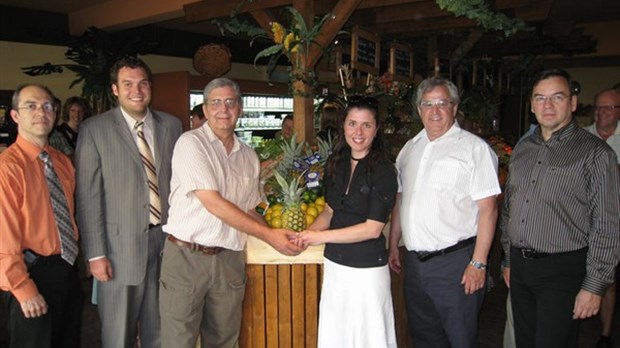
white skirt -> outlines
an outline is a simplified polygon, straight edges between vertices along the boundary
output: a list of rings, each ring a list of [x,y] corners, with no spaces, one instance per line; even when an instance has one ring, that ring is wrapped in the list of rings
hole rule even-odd
[[[324,259],[324,272],[319,311],[318,342],[318,348],[388,348],[397,347],[395,332],[393,308],[391,293],[390,275],[388,265],[371,268],[357,268],[345,266]]]

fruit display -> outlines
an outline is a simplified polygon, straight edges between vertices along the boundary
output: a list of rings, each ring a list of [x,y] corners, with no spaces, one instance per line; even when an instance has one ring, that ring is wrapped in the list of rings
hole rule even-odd
[[[284,228],[296,231],[301,231],[310,226],[323,210],[325,206],[322,183],[323,179],[325,162],[331,152],[332,144],[331,138],[326,141],[320,140],[314,152],[305,142],[297,142],[295,135],[288,140],[281,140],[280,145],[280,151],[268,151],[272,153],[278,153],[274,156],[265,156],[264,153],[259,154],[263,160],[261,164],[261,176],[263,201],[255,210],[263,215],[268,225],[274,228]]]

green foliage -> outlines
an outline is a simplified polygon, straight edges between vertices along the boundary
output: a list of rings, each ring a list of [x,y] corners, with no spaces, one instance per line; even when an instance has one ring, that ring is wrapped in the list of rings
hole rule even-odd
[[[510,18],[504,14],[492,11],[484,0],[435,0],[441,9],[451,12],[457,16],[463,16],[476,21],[486,30],[494,30],[503,31],[506,37],[513,35],[518,31],[529,29],[523,20],[516,18]]]
[[[294,7],[285,7],[290,14],[288,27],[276,22],[271,23],[271,32],[279,32],[274,37],[274,44],[258,52],[253,60],[256,66],[262,58],[268,58],[266,74],[270,77],[277,67],[278,63],[282,57],[286,57],[291,63],[289,70],[290,82],[300,81],[312,87],[316,86],[316,73],[310,69],[305,69],[302,65],[302,56],[307,55],[312,45],[316,45],[322,49],[320,45],[314,40],[319,33],[322,26],[329,19],[333,18],[333,14],[329,13],[317,20],[313,26],[309,27],[300,13]],[[244,34],[251,37],[250,47],[257,39],[272,38],[265,30],[247,22],[235,18],[238,9],[231,14],[231,18],[225,21],[213,19],[212,23],[217,24],[223,36],[228,32],[234,35]],[[292,89],[292,94],[299,93]]]
[[[126,56],[135,56],[149,52],[154,44],[150,43],[144,44],[139,37],[124,36],[122,40],[116,40],[110,33],[94,27],[89,27],[81,37],[73,39],[65,54],[66,58],[76,64],[52,64],[48,62],[37,66],[23,67],[22,70],[26,75],[35,76],[56,73],[62,73],[66,69],[74,73],[78,77],[70,83],[69,88],[82,83],[82,96],[90,102],[95,112],[100,112],[108,109],[115,104],[115,99],[111,92],[110,69],[115,61]]]

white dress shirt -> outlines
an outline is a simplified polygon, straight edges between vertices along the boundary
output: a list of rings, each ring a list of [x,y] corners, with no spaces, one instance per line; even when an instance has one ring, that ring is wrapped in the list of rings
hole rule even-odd
[[[397,157],[396,164],[399,175],[399,190],[402,194],[400,216],[403,240],[407,249],[417,251],[433,251],[443,249],[477,234],[478,212],[477,200],[501,193],[497,175],[498,160],[496,155],[485,141],[461,128],[456,123],[443,135],[433,141],[429,140],[425,129],[407,142]]]
[[[606,141],[609,146],[613,149],[616,154],[618,158],[618,162],[620,165],[620,126],[616,126],[615,133],[609,137]],[[600,138],[601,138],[596,129],[596,124],[591,124],[591,125],[584,127],[584,129],[595,135]]]

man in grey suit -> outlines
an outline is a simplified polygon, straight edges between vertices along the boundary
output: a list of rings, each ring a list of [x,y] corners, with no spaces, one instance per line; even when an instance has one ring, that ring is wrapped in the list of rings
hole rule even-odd
[[[182,132],[181,121],[172,115],[149,109],[151,94],[151,72],[148,66],[138,58],[130,57],[119,60],[111,69],[112,90],[118,101],[119,107],[89,119],[82,124],[75,154],[77,183],[76,196],[77,222],[82,235],[82,246],[93,276],[100,282],[97,301],[102,325],[102,342],[104,348],[133,347],[138,333],[142,348],[159,347],[161,343],[158,298],[158,282],[164,237],[161,227],[167,220],[171,160],[174,144]]]

